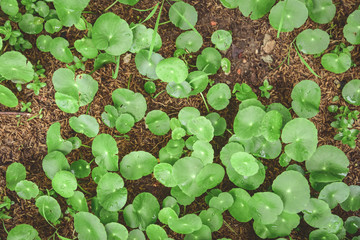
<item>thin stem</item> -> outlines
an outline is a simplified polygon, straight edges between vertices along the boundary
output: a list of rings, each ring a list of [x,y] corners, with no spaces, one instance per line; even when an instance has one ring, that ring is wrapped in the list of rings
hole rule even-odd
[[[277,34],[277,38],[281,37],[280,36],[280,35],[282,28],[285,16],[285,9],[287,5],[288,0],[285,0],[284,7],[282,11],[282,13],[280,21],[278,30]]]
[[[91,195],[91,193],[82,188],[80,184],[78,184],[78,187],[85,193],[89,195]]]
[[[127,88],[130,89],[130,83],[133,75],[131,74],[129,77]]]
[[[86,113],[87,115],[89,113],[90,107],[92,102],[91,101],[88,105]]]
[[[164,25],[170,23],[171,21],[170,20],[165,22],[159,23],[159,27],[161,25]]]
[[[104,12],[106,12],[115,5],[115,4],[119,1],[115,0],[112,4],[105,9]]]
[[[224,220],[224,222],[226,226],[227,227],[236,235],[238,236],[237,232]]]
[[[114,78],[112,79],[116,79],[118,77],[119,69],[120,61],[120,57],[119,55],[116,63],[116,68],[115,72],[112,77]]]
[[[3,218],[2,221],[3,227],[6,233],[8,234],[8,232],[5,225]]]
[[[154,31],[152,35],[152,39],[149,51],[148,60],[150,60],[155,46],[156,34],[157,34],[160,21],[161,15],[163,9],[164,3],[165,0],[163,0],[160,8],[159,13],[157,17],[155,27],[154,26]]]
[[[203,100],[205,105],[208,112],[210,112],[209,108],[206,101],[204,96],[203,95],[201,91],[200,94]]]
[[[164,92],[166,91],[164,90],[160,92],[153,97],[153,99],[157,98],[158,96]]]
[[[87,145],[81,144],[81,146],[87,148],[91,148],[91,147]]]
[[[20,112],[0,112],[0,115],[32,115],[30,113]]]
[[[233,133],[228,129],[225,130],[230,133],[232,135],[234,135],[234,133]]]

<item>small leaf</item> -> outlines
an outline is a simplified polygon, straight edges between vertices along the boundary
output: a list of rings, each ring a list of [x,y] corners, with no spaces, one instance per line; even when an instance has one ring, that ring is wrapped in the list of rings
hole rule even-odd
[[[149,153],[148,152],[140,151],[135,151],[125,155],[120,164],[120,171],[123,177],[129,180],[135,180],[139,179],[144,176],[146,176],[152,173],[154,168],[157,163],[157,161],[155,157]]]
[[[191,5],[187,3],[183,2],[177,2],[171,6],[169,12],[169,17],[171,22],[177,27],[178,27],[183,30],[187,30],[196,25],[198,19],[198,15],[196,9]]]
[[[360,106],[360,80],[356,79],[349,81],[344,87],[342,91],[342,95],[346,102],[356,106]]]
[[[117,144],[113,137],[111,135],[105,134],[101,134],[97,136],[96,136],[92,144],[92,153],[95,157],[95,162],[100,166],[104,167],[106,170],[111,171],[117,171],[118,169],[118,151]]]
[[[98,134],[99,130],[99,125],[94,117],[87,115],[80,115],[79,117],[75,117],[75,116],[70,118],[69,123],[70,127],[75,131],[79,133],[82,133],[88,137],[93,138],[91,137],[95,137]]]
[[[221,110],[225,109],[228,105],[229,104],[229,100],[231,97],[231,93],[230,89],[227,84],[222,83],[218,83],[210,88],[207,94],[207,98],[209,105],[213,107],[216,110]]]
[[[39,193],[39,191],[38,186],[34,183],[30,181],[24,180],[22,180],[16,184],[15,191],[17,192],[18,196],[26,200],[33,199],[31,198],[36,198]]]
[[[161,111],[162,110],[154,110],[150,112],[149,112],[146,117],[145,122],[148,127],[153,134],[158,135],[165,135],[170,129],[170,119],[166,113]]]
[[[24,166],[20,163],[15,162],[8,166],[8,167],[6,171],[6,187],[10,189],[12,191],[14,191],[17,184],[22,181],[25,180],[26,176],[26,170]]]
[[[188,69],[186,65],[183,61],[178,58],[174,57],[173,57],[162,60],[158,63],[156,67],[156,74],[158,78],[165,82],[170,82],[181,83],[186,80],[186,79],[188,75]]]
[[[60,195],[65,198],[69,198],[73,196],[74,192],[77,188],[77,182],[75,177],[71,172],[62,170],[62,171],[57,172],[52,180],[52,186],[56,192]]]
[[[321,98],[321,91],[319,86],[315,82],[308,80],[303,80],[294,87],[291,94],[292,102],[292,106],[295,112],[299,117],[306,118],[311,118],[315,116],[319,111],[320,102]]]
[[[61,209],[59,204],[57,201],[57,200],[50,196],[48,196],[44,195],[46,196],[41,196],[37,199],[35,205],[38,207],[39,211],[39,212],[46,220],[51,222],[54,223],[61,217]]]
[[[231,32],[224,30],[217,30],[212,34],[211,39],[212,43],[215,44],[216,48],[217,48],[222,51],[225,51],[230,48],[230,47],[232,43],[232,37]],[[272,1],[274,0],[270,0]]]

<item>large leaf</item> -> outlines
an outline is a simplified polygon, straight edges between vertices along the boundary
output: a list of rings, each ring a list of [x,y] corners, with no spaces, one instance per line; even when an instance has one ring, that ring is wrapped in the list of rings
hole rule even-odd
[[[113,137],[111,135],[105,134],[101,134],[97,136],[96,136],[92,144],[92,153],[95,157],[95,161],[98,165],[103,167],[109,171],[117,171],[118,169],[118,151],[117,144]]]
[[[34,74],[33,66],[32,65],[27,59],[24,55],[19,52],[15,51],[4,52],[0,57],[0,75],[2,75],[5,79],[10,80],[16,83],[20,83],[21,84],[29,82],[33,80]]]
[[[121,88],[114,91],[112,95],[113,103],[114,101],[114,106],[118,109],[119,113],[128,113],[132,115],[135,119],[136,122],[140,121],[145,115],[146,109],[147,111],[147,106],[146,101],[142,94],[138,93],[134,93],[133,91],[126,89]]]
[[[107,239],[107,234],[104,225],[100,223],[100,220],[94,215],[90,213],[86,212],[80,212],[74,215],[74,226],[75,230],[78,234],[78,236],[79,240],[102,240]]]
[[[79,0],[75,1],[71,0],[54,0],[53,2],[58,16],[64,26],[69,27],[79,22],[82,12],[87,6],[89,4],[90,0]]]
[[[291,94],[291,98],[293,99],[292,103],[292,107],[298,116],[304,118],[311,118],[315,116],[319,111],[320,102],[321,98],[321,91],[319,86],[315,82],[308,80],[303,80],[294,87]]]
[[[243,0],[239,0],[238,2],[239,8],[243,15],[247,17],[251,14],[250,18],[253,20],[259,19],[269,12],[272,7],[275,3],[275,0],[263,0],[253,1]]]
[[[147,152],[141,151],[135,151],[125,155],[120,164],[120,171],[123,177],[129,180],[137,180],[144,176],[151,174],[157,162],[156,158],[154,156]]]

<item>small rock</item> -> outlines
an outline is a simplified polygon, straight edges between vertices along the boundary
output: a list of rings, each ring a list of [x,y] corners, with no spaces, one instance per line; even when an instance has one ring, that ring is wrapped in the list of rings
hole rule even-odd
[[[271,56],[269,55],[265,55],[267,56],[262,56],[261,58],[264,62],[269,64],[273,63],[273,60]]]
[[[217,24],[217,22],[213,21],[210,22],[211,26],[216,26]]]
[[[268,42],[272,39],[271,35],[267,34],[265,34],[263,41],[263,46],[265,46],[267,42]]]
[[[274,40],[270,40],[272,41],[269,41],[265,44],[263,48],[264,52],[268,54],[272,52],[274,49],[275,45],[275,41]]]
[[[232,83],[230,81],[226,81],[226,84],[230,85]]]
[[[255,54],[258,54],[259,52],[257,48],[255,51]]]
[[[127,53],[124,57],[123,59],[123,63],[126,64],[128,64],[131,60],[132,56],[131,53]]]
[[[245,59],[244,58],[242,62],[245,63],[248,61]]]
[[[237,74],[240,75],[241,73],[241,69],[237,69]]]

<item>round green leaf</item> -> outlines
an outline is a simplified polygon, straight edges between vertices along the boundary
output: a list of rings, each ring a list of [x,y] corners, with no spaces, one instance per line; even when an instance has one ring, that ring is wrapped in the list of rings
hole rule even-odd
[[[172,218],[173,219],[177,219],[178,217],[178,215],[172,208],[168,207],[164,207],[166,208],[162,208],[159,213],[159,221],[163,223],[164,224],[168,224],[169,220]]]
[[[328,223],[331,216],[331,210],[326,202],[323,201],[318,199],[312,198],[311,198],[306,207],[303,211],[304,213],[304,219],[306,223],[313,227],[318,228],[324,228]]]
[[[79,20],[81,17],[82,12],[86,7],[89,4],[90,0],[80,0],[76,1],[68,0],[53,0],[54,6],[56,10],[56,13],[64,26],[69,27],[79,22]]]
[[[79,191],[75,191],[73,196],[67,199],[67,204],[68,204],[75,210],[81,212],[86,212],[90,211],[88,209],[87,201],[83,193]]]
[[[347,53],[340,53],[339,55],[334,53],[328,53],[324,55],[323,55],[321,59],[321,63],[324,68],[329,71],[338,74],[346,72],[351,66],[352,64],[351,56]]]
[[[168,236],[166,232],[163,228],[158,225],[154,224],[150,224],[146,229],[146,233],[149,239],[150,240],[164,240],[168,238]]]
[[[338,203],[342,203],[343,202],[349,197],[350,193],[350,188],[345,183],[341,182],[335,182],[325,186],[321,191],[318,198],[328,203],[329,207],[332,209],[336,207]]]
[[[228,192],[233,196],[234,201],[233,205],[229,208],[229,212],[237,221],[242,222],[247,222],[251,220],[252,216],[250,210],[250,206],[249,206],[251,198],[248,192],[240,188],[234,188]]]
[[[268,111],[264,116],[262,120],[261,129],[262,134],[268,142],[273,142],[279,139],[281,134],[281,130],[283,125],[282,122],[283,117],[282,116],[278,111],[274,110],[270,111]]]
[[[239,0],[220,0],[221,4],[222,3],[224,7],[229,8],[231,9],[236,8],[238,7],[240,3]]]
[[[269,12],[275,2],[275,0],[260,0],[254,1],[238,0],[238,3],[237,3],[242,14],[247,17],[251,14],[250,18],[253,20],[259,19]]]
[[[231,93],[230,89],[227,84],[223,83],[218,83],[210,88],[207,94],[207,98],[209,105],[213,107],[216,110],[221,110],[225,109],[228,105],[229,104],[229,100],[231,97]]]
[[[210,75],[216,74],[220,67],[222,58],[220,53],[214,48],[208,47],[203,50],[201,54],[197,57],[196,64],[197,69],[206,73]]]
[[[34,240],[39,239],[38,232],[31,226],[27,224],[20,224],[11,229],[8,234],[7,237],[8,240]]]
[[[150,28],[148,29],[142,24],[138,24],[134,26],[132,30],[133,34],[133,43],[129,51],[133,53],[138,53],[140,50],[145,49],[149,49],[152,43],[152,39],[154,32],[154,30]],[[161,48],[162,44],[161,36],[157,33],[156,34],[153,51],[157,52],[160,48]]]
[[[170,218],[168,222],[169,228],[175,232],[181,234],[190,234],[200,229],[202,225],[202,221],[200,217],[194,214],[188,214],[180,218]]]
[[[307,29],[303,31],[296,37],[296,43],[299,50],[306,54],[319,54],[326,50],[327,49],[330,42],[330,38],[328,33],[320,29]]]
[[[313,0],[310,4],[306,4],[309,11],[309,16],[313,21],[317,23],[324,24],[329,23],[334,17],[336,12],[336,8],[335,4],[333,4],[332,0]]]
[[[211,121],[212,124],[214,129],[214,136],[219,136],[223,135],[225,131],[227,126],[226,121],[226,120],[217,113],[214,112],[207,115],[206,118]]]
[[[284,143],[289,144],[285,146],[285,153],[292,159],[296,161],[301,162],[310,158],[316,150],[317,145],[318,141],[317,134],[317,130],[314,124],[308,120],[303,118],[298,118],[293,120],[292,120],[286,124],[282,132],[281,138]]]
[[[148,127],[153,134],[158,135],[165,135],[170,129],[170,119],[166,113],[161,111],[162,110],[153,110],[147,114],[145,121]]]
[[[209,120],[202,116],[191,119],[192,120],[187,123],[188,130],[200,140],[206,141],[209,142],[213,139],[214,135],[214,129],[211,122]]]
[[[180,208],[177,202],[177,201],[174,197],[168,196],[163,200],[162,207],[164,208],[169,207],[173,209],[176,212],[177,216],[180,212]]]
[[[139,93],[135,93],[132,91],[127,89],[121,88],[119,88],[113,92],[112,97],[115,106],[120,114],[124,113],[128,113],[132,115],[137,123],[139,121],[145,116],[146,109],[147,111],[147,106],[146,101],[143,95]]]
[[[307,180],[300,172],[289,170],[291,171],[286,171],[282,173],[274,180],[272,185],[272,189],[276,194],[280,196],[283,202],[284,206],[284,211],[291,213],[297,213],[303,210],[306,206],[310,199],[310,188]]]
[[[280,32],[290,32],[294,30],[294,28],[299,28],[304,24],[308,17],[308,11],[304,3],[300,1],[296,0],[289,0],[287,1],[281,1],[276,4],[271,10],[269,15],[269,19],[271,26],[277,30],[281,27]]]
[[[92,40],[88,38],[84,38],[77,40],[74,42],[74,46],[78,52],[79,52],[85,57],[89,59],[95,58],[98,54],[98,51],[95,46]]]
[[[348,187],[350,188],[350,194],[349,196],[344,202],[340,203],[342,209],[343,209],[346,211],[354,211],[354,212],[360,209],[360,186],[356,185],[352,185]]]
[[[166,90],[168,94],[172,97],[177,98],[188,98],[191,92],[191,85],[186,81],[184,81],[180,83],[171,82],[167,84]]]
[[[146,176],[152,173],[154,168],[157,163],[157,159],[154,156],[147,152],[141,151],[135,151],[130,153],[123,157],[122,161],[120,163],[120,169],[121,175],[125,178],[129,180],[135,180],[139,179],[144,176]]]
[[[18,182],[15,188],[16,193],[17,191],[18,196],[26,200],[28,200],[34,198],[39,194],[39,190],[37,185],[31,181],[23,180],[22,181]]]
[[[263,224],[270,224],[275,222],[278,216],[282,213],[283,209],[283,203],[281,199],[278,195],[271,192],[258,192],[253,195],[250,202],[250,206],[252,217],[253,217],[255,221],[259,221]]]
[[[259,170],[255,175],[251,176],[245,176],[238,174],[235,170],[231,165],[231,163],[227,168],[227,174],[231,182],[232,182],[237,186],[243,188],[247,190],[254,190],[256,189],[264,182],[265,178],[265,169],[263,164],[259,161],[257,161],[257,162],[259,166]]]
[[[312,231],[309,236],[309,240],[325,239],[328,240],[338,240],[339,238],[334,234],[322,229],[319,229]]]
[[[174,57],[173,57],[162,60],[158,63],[156,67],[156,74],[160,80],[164,81],[165,82],[171,82],[180,83],[186,80],[186,79],[188,75],[188,69],[186,65],[183,61],[178,58]]]
[[[260,108],[255,106],[251,106],[246,108],[239,111],[236,116],[234,122],[234,131],[237,136],[242,139],[249,139],[255,136],[259,136],[261,133],[261,126],[262,120],[265,115],[265,111]]]
[[[51,44],[50,44],[52,40],[53,40],[51,36],[45,35],[41,35],[37,38],[36,43],[37,47],[40,51],[45,52],[49,52],[51,49]]]
[[[172,175],[172,165],[171,165],[167,163],[158,163],[154,168],[154,175],[157,180],[165,186],[168,187],[172,187],[176,186],[176,184],[174,179]]]
[[[146,238],[144,234],[141,230],[137,229],[134,230],[133,229],[130,233],[129,231],[129,235],[127,239],[128,240],[146,240]]]
[[[193,107],[185,107],[181,109],[178,114],[178,118],[182,125],[188,129],[188,126],[189,122],[198,117],[200,117],[200,113],[199,110]],[[189,129],[188,132],[190,135]]]
[[[211,232],[215,232],[219,230],[222,227],[223,223],[223,217],[221,213],[218,209],[214,208],[209,208],[209,209],[201,211],[199,215],[199,216],[201,219],[202,223],[210,228]]]
[[[17,0],[4,0],[0,2],[0,6],[2,11],[6,14],[10,16],[14,16],[19,12],[19,8]]]
[[[92,178],[97,185],[104,174],[105,175],[108,172],[104,167],[98,166],[99,167],[95,167],[92,171]]]
[[[220,158],[221,160],[223,165],[227,167],[230,165],[230,160],[233,154],[244,151],[244,149],[242,145],[236,142],[229,142],[229,143],[225,145],[222,149],[220,153]]]
[[[257,161],[252,155],[245,152],[237,152],[232,155],[230,161],[231,165],[237,173],[238,173],[244,176],[252,176],[256,174],[258,172],[259,168]]]
[[[26,176],[26,170],[24,166],[20,163],[15,162],[13,163],[7,167],[6,174],[6,187],[10,189],[12,191],[14,191],[17,184],[22,181],[25,180]]]
[[[111,55],[118,56],[128,51],[132,45],[133,37],[133,33],[129,27],[126,21],[122,19],[118,16],[110,12],[101,15],[96,21],[92,29],[92,38],[93,42],[97,49],[102,50]]]
[[[43,29],[43,23],[44,19],[42,18],[33,16],[32,14],[27,13],[23,15],[20,22],[19,23],[19,28],[24,32],[28,34],[39,34]]]
[[[73,197],[74,193],[74,192],[77,188],[77,182],[75,177],[71,172],[62,170],[58,172],[57,172],[52,180],[52,186],[55,191],[60,195],[65,198]]]
[[[33,66],[27,59],[24,55],[19,52],[15,51],[10,51],[3,53],[0,57],[0,75],[2,75],[5,79],[13,81],[15,83],[20,83],[20,84],[29,82],[33,80],[34,73]]]
[[[117,171],[118,169],[118,151],[117,144],[113,137],[111,135],[105,134],[101,134],[97,136],[96,136],[92,144],[92,154],[93,154],[95,158],[95,162],[100,166],[104,167],[106,170],[111,171]]]
[[[321,91],[319,86],[315,82],[308,80],[303,80],[294,87],[291,94],[291,98],[293,99],[292,103],[292,107],[295,112],[299,117],[306,118],[311,118],[315,116],[319,111],[320,102],[321,98]]]
[[[126,228],[126,227],[119,223],[113,222],[105,225],[105,229],[107,234],[107,239],[110,240],[127,240],[128,238],[128,231]]]
[[[217,30],[212,34],[211,39],[212,43],[215,44],[216,48],[217,48],[222,51],[229,49],[232,43],[232,36],[231,32],[224,30]]]
[[[51,33],[49,34],[53,34],[60,31],[61,30],[63,25],[62,24],[58,19],[49,19],[51,20],[47,20],[45,24],[45,28],[46,32]]]
[[[347,20],[347,24],[345,25],[343,30],[344,36],[348,42],[354,45],[359,44],[360,44],[360,30],[359,26],[360,26],[359,22],[360,16],[360,10],[356,10],[348,16]]]
[[[176,40],[176,47],[179,49],[184,49],[188,51],[189,52],[196,52],[200,49],[203,44],[203,39],[201,35],[196,32],[192,30],[190,31],[184,32],[179,35]]]
[[[53,151],[46,155],[42,162],[42,166],[44,171],[46,175],[49,179],[53,179],[56,173],[63,170],[70,170],[70,166],[67,159],[66,158],[63,153],[62,153],[58,151]]]
[[[193,151],[191,155],[193,157],[195,157],[199,159],[203,162],[204,165],[212,163],[214,158],[214,151],[211,144],[208,142],[200,140],[197,140],[193,145]]]
[[[195,199],[195,197],[189,196],[182,191],[178,186],[171,188],[171,195],[176,198],[176,199],[179,203],[180,204],[186,206],[191,204]]]
[[[215,163],[211,163],[204,166],[200,171],[196,177],[196,182],[198,186],[201,186],[207,189],[210,189],[215,187],[222,182],[223,179],[225,174],[225,171],[221,165]]]
[[[70,63],[72,62],[74,58],[72,54],[72,53],[68,47],[69,46],[69,42],[63,38],[61,37],[56,37],[49,43],[50,45],[50,53],[58,60],[65,63]]]
[[[351,234],[355,234],[360,228],[360,217],[354,216],[350,216],[352,217],[348,217],[346,221],[344,226],[347,232]]]
[[[107,239],[107,234],[104,226],[96,216],[90,213],[86,212],[80,212],[74,215],[74,226],[75,230],[78,234],[78,239],[81,240],[102,240]]]
[[[106,210],[105,208],[101,208],[99,215],[99,216],[101,223],[105,225],[109,223],[116,222],[118,221],[119,216],[118,212],[110,211]]]
[[[115,125],[117,130],[122,134],[124,134],[130,131],[134,125],[135,124],[135,120],[133,116],[131,114],[123,113],[116,119]]]
[[[349,81],[344,87],[342,91],[342,95],[346,102],[356,106],[360,106],[360,80],[356,79]]]
[[[196,239],[210,240],[212,239],[211,232],[210,228],[208,226],[204,225],[202,225],[202,226],[199,230],[195,231],[192,233],[185,236],[184,240],[198,240]]]
[[[152,53],[150,59],[148,58],[149,54],[149,50],[141,50],[136,54],[135,59],[135,63],[139,73],[150,78],[151,79],[157,79],[159,78],[156,73],[156,68],[159,62],[163,60],[164,59],[160,54],[156,53]]]
[[[75,131],[79,133],[82,133],[88,137],[93,138],[91,137],[95,137],[98,134],[99,130],[99,125],[94,117],[87,115],[80,115],[79,117],[75,117],[75,116],[70,118],[69,123],[70,127]]]
[[[0,104],[2,104],[8,107],[16,107],[18,104],[18,100],[16,96],[11,90],[6,87],[2,85],[0,85]]]
[[[96,190],[97,192],[97,196],[102,207],[107,210],[115,212],[123,208],[127,200],[127,190],[124,186],[124,182],[122,178],[118,174],[114,173],[107,173],[102,176],[99,182]]]
[[[183,2],[177,2],[171,6],[169,12],[169,17],[171,22],[177,27],[178,27],[183,30],[187,30],[193,28],[196,24],[198,19],[198,15],[196,9],[191,5],[187,3]]]
[[[76,178],[84,178],[90,175],[91,169],[89,163],[86,161],[81,159],[76,161],[75,161],[71,164],[70,168],[72,173],[74,174]]]
[[[36,199],[36,201],[35,205],[38,207],[39,211],[39,212],[46,220],[51,222],[54,223],[61,217],[61,209],[59,204],[56,199],[50,196],[49,196],[43,195],[45,196],[40,196],[40,197]]]
[[[224,192],[225,193],[221,193],[216,197],[211,198],[209,202],[209,206],[212,208],[215,208],[222,212],[223,212],[230,208],[234,203],[234,199],[230,193]]]
[[[266,111],[269,112],[275,110],[279,112],[282,116],[282,126],[283,128],[286,124],[286,123],[292,120],[292,117],[289,110],[283,105],[280,103],[273,103],[269,105],[268,104]]]
[[[186,80],[191,86],[193,90],[190,93],[190,95],[196,95],[199,93],[204,91],[208,85],[209,81],[208,75],[204,72],[200,71],[194,71],[190,73],[189,74]]]

